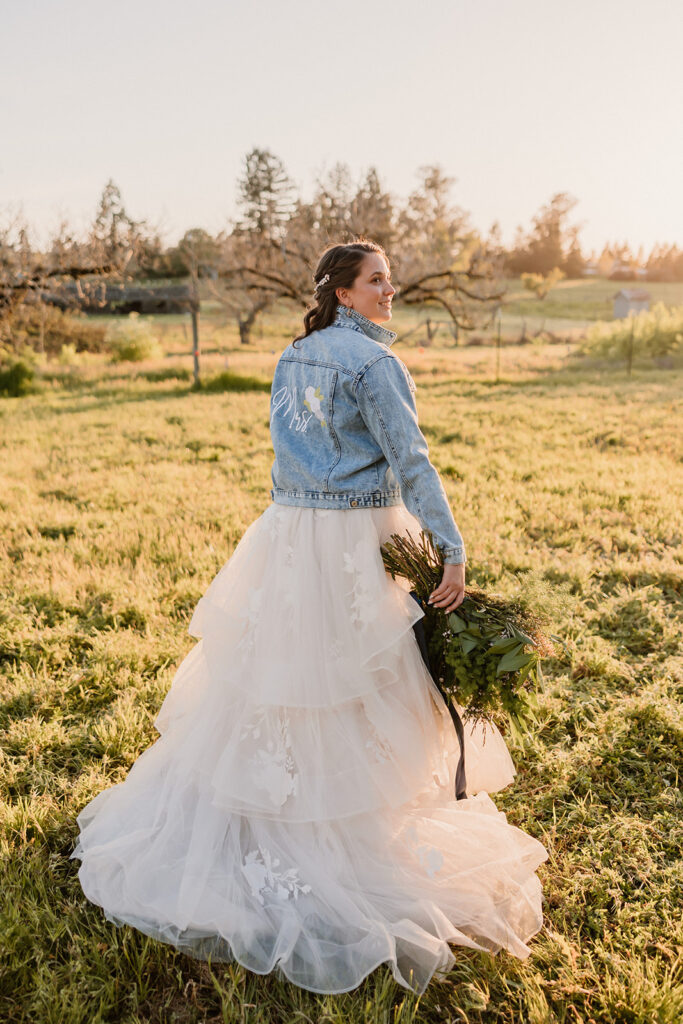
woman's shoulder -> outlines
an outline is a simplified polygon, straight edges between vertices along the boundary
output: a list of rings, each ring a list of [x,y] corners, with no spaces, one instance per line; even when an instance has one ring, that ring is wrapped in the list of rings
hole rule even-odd
[[[280,359],[287,361],[334,363],[347,371],[355,374],[360,373],[375,359],[388,355],[393,355],[385,345],[375,341],[361,331],[346,326],[333,325],[314,331],[303,339],[297,339],[289,344],[282,353]]]
[[[387,347],[382,346],[384,350],[377,359],[373,359],[364,370],[362,374],[378,379],[378,383],[396,381],[404,377],[410,390],[414,394],[416,390],[416,384],[407,366],[400,356]]]

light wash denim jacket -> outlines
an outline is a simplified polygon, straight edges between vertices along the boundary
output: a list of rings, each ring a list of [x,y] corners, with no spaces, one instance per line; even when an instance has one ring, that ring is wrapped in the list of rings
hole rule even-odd
[[[415,384],[402,360],[389,349],[398,335],[339,303],[334,323],[285,348],[276,366],[271,390],[270,425],[274,454],[271,496],[274,502],[289,505],[339,509],[388,506],[403,502],[441,549],[446,563],[466,562],[463,539],[454,520],[440,477],[429,459],[427,442],[419,427],[414,394]]]

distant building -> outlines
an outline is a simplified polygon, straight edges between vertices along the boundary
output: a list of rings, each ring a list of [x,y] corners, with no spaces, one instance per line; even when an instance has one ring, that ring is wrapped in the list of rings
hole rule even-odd
[[[585,264],[583,272],[583,277],[592,277],[599,276],[599,267],[596,261],[589,260]]]
[[[613,295],[613,315],[615,319],[627,317],[630,311],[639,312],[642,310],[649,310],[651,296],[648,291],[640,289],[623,289]]]

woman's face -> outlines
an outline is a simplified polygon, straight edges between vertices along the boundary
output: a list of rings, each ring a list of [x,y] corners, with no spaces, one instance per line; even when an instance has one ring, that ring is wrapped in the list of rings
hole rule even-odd
[[[375,323],[380,324],[391,319],[392,297],[396,291],[390,280],[391,272],[383,256],[378,253],[366,253],[361,264],[361,268],[351,288],[336,288],[337,297],[341,303],[354,309]]]

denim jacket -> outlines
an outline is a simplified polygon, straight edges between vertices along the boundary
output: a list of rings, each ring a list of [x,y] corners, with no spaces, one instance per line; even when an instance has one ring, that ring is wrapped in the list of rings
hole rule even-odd
[[[271,388],[270,426],[275,458],[272,468],[272,501],[288,505],[340,509],[378,507],[403,503],[442,550],[446,564],[466,561],[463,539],[454,520],[441,480],[429,458],[427,441],[419,428],[415,400],[415,384],[403,361],[389,349],[397,334],[339,303],[333,324],[287,346],[278,361]]]

